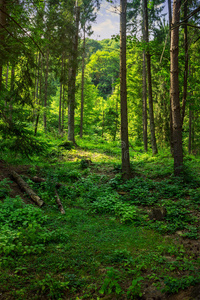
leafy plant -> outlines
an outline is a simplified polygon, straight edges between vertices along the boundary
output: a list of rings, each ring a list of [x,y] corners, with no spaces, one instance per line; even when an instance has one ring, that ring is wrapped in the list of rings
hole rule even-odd
[[[0,198],[4,198],[4,197],[9,195],[10,189],[11,191],[9,184],[11,181],[6,178],[0,181]]]
[[[138,277],[132,280],[132,283],[130,287],[128,288],[127,295],[129,299],[135,299],[135,297],[141,297],[143,293],[142,292],[142,287],[140,281],[144,280],[144,278],[140,276],[141,277]]]
[[[120,295],[123,291],[118,282],[120,278],[120,274],[118,270],[116,270],[112,267],[106,267],[107,271],[106,278],[105,277],[104,282],[100,290],[99,291],[100,294],[112,294],[110,293],[114,292],[119,295],[119,293]]]

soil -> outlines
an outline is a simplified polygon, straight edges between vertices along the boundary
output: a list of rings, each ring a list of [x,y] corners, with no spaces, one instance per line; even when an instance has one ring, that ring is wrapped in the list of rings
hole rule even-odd
[[[196,300],[200,300],[200,284],[190,287],[189,288],[181,291],[177,294],[173,295],[164,295],[153,286],[146,286],[145,291],[144,289],[144,294],[141,299],[144,300]],[[35,205],[20,189],[18,185],[13,181],[10,175],[11,170],[16,171],[19,175],[23,175],[29,177],[30,177],[29,170],[31,166],[27,165],[15,166],[6,164],[6,162],[0,159],[0,181],[6,178],[11,180],[10,185],[11,190],[10,195],[13,198],[18,195],[22,198],[25,203]],[[194,254],[197,259],[199,257],[200,243],[200,239],[194,240],[183,238],[180,235],[178,243],[182,243],[187,252]],[[110,295],[102,299],[117,299],[111,295]],[[174,235],[174,240],[177,240],[177,235]],[[38,170],[39,172],[39,167]]]

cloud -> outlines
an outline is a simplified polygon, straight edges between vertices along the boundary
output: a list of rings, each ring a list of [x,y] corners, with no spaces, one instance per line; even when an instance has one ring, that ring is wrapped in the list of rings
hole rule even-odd
[[[114,4],[111,4],[103,0],[101,4],[101,7],[99,11],[97,11],[97,17],[96,22],[92,25],[92,29],[95,33],[90,37],[93,38],[103,39],[106,38],[111,38],[112,35],[120,33],[119,32],[119,0],[115,0]]]
[[[112,19],[108,18],[102,22],[98,24],[94,24],[92,27],[93,32],[94,30],[94,35],[99,37],[100,35],[100,39],[109,38],[111,38],[112,35],[120,33],[119,32],[119,22],[117,21],[112,21]]]

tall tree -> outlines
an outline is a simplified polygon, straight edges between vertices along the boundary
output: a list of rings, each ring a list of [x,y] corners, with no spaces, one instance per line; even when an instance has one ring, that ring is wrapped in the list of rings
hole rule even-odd
[[[2,81],[3,63],[3,54],[2,56],[3,51],[3,47],[5,47],[5,36],[6,16],[6,0],[0,0],[0,43],[2,48],[0,49],[1,53],[0,60],[0,90],[1,92],[2,85]]]
[[[78,0],[76,0],[75,5],[75,29],[73,41],[72,45],[72,49],[70,54],[69,63],[69,71],[68,92],[68,140],[74,143],[75,143],[74,125],[75,105],[75,92],[76,86],[75,88],[76,80],[76,75],[78,63],[77,59],[78,55],[78,36],[79,30],[80,12],[80,8],[78,4]]]
[[[121,138],[122,160],[122,175],[124,179],[129,179],[131,175],[130,163],[129,154],[129,150],[128,129],[127,106],[127,93],[126,72],[126,16],[127,0],[120,0],[120,87],[121,109]]]
[[[183,123],[185,115],[185,110],[187,95],[188,76],[188,63],[189,59],[188,48],[188,31],[187,24],[184,24],[184,52],[185,58],[184,56],[185,61],[184,72],[184,80],[183,91],[182,108],[182,126],[183,124]],[[185,1],[184,4],[184,20],[187,16],[188,12],[188,1]]]
[[[173,147],[173,132],[172,115],[172,111],[171,98],[170,96],[170,146],[171,154],[173,155],[174,152]],[[168,10],[169,26],[169,30],[170,42],[170,46],[171,44],[171,29],[172,17],[171,4],[171,0],[168,0]],[[170,95],[171,97],[171,92],[170,91]]]
[[[86,43],[85,34],[85,25],[84,23],[83,34],[83,47],[82,64],[82,72],[81,89],[81,110],[80,127],[80,138],[82,138],[83,134],[83,121],[84,105],[84,91],[85,75],[85,41]]]
[[[147,1],[148,0],[143,0],[144,2],[144,27],[145,37],[145,41],[147,44],[146,56],[147,68],[148,88],[149,108],[150,125],[151,137],[151,141],[152,151],[153,155],[157,154],[158,150],[157,151],[157,146],[155,132],[154,114],[153,107],[153,101],[152,88],[151,69],[151,58],[148,45],[149,41],[149,37],[148,20]]]
[[[170,59],[170,85],[172,109],[173,131],[174,156],[174,172],[175,176],[179,176],[182,170],[183,164],[183,160],[182,137],[182,122],[180,109],[179,90],[179,82],[178,67],[179,39],[179,26],[178,26],[180,19],[180,14],[181,0],[174,0],[173,4],[172,27],[171,36]]]
[[[148,145],[147,128],[147,92],[146,75],[146,54],[144,49],[143,52],[143,72],[142,70],[143,78],[143,86],[142,88],[143,92],[142,96],[143,110],[143,136],[144,150],[146,153],[148,149]],[[144,11],[145,9],[144,4],[144,0],[143,2],[143,39],[145,42],[146,38],[145,21],[144,15]]]

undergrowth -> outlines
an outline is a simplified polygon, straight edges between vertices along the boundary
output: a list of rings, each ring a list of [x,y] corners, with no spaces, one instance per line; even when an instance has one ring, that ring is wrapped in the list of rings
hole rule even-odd
[[[40,171],[33,164],[29,171],[30,179],[24,178],[27,182],[46,203],[42,210],[32,205],[25,205],[19,197],[10,198],[9,179],[0,182],[0,216],[0,265],[2,271],[0,275],[0,291],[4,298],[25,299],[99,299],[107,294],[112,299],[139,299],[144,292],[148,293],[148,288],[154,287],[162,293],[174,293],[200,282],[199,269],[200,261],[195,252],[189,252],[180,242],[180,237],[195,240],[199,239],[199,217],[198,212],[200,201],[200,189],[199,170],[193,160],[186,160],[187,168],[181,178],[177,179],[172,176],[172,160],[165,154],[155,158],[142,153],[134,154],[135,158],[131,162],[133,178],[126,182],[122,180],[121,170],[117,156],[115,161],[101,161],[99,157],[90,164],[86,164],[82,167],[83,157],[67,162],[62,157],[59,152],[60,162],[50,165],[46,163],[40,166]],[[167,212],[162,221],[150,218],[149,210],[154,207],[164,207]],[[55,200],[55,188],[58,193],[66,211],[66,215],[60,215]],[[36,175],[45,178],[45,182],[39,184],[32,181],[31,177]],[[76,156],[78,150],[62,149],[69,154]],[[84,148],[89,149],[91,145],[87,143]],[[111,154],[118,155],[118,149]],[[98,150],[94,143],[92,149]],[[62,185],[57,188],[58,181]],[[102,152],[106,150],[105,146]]]

